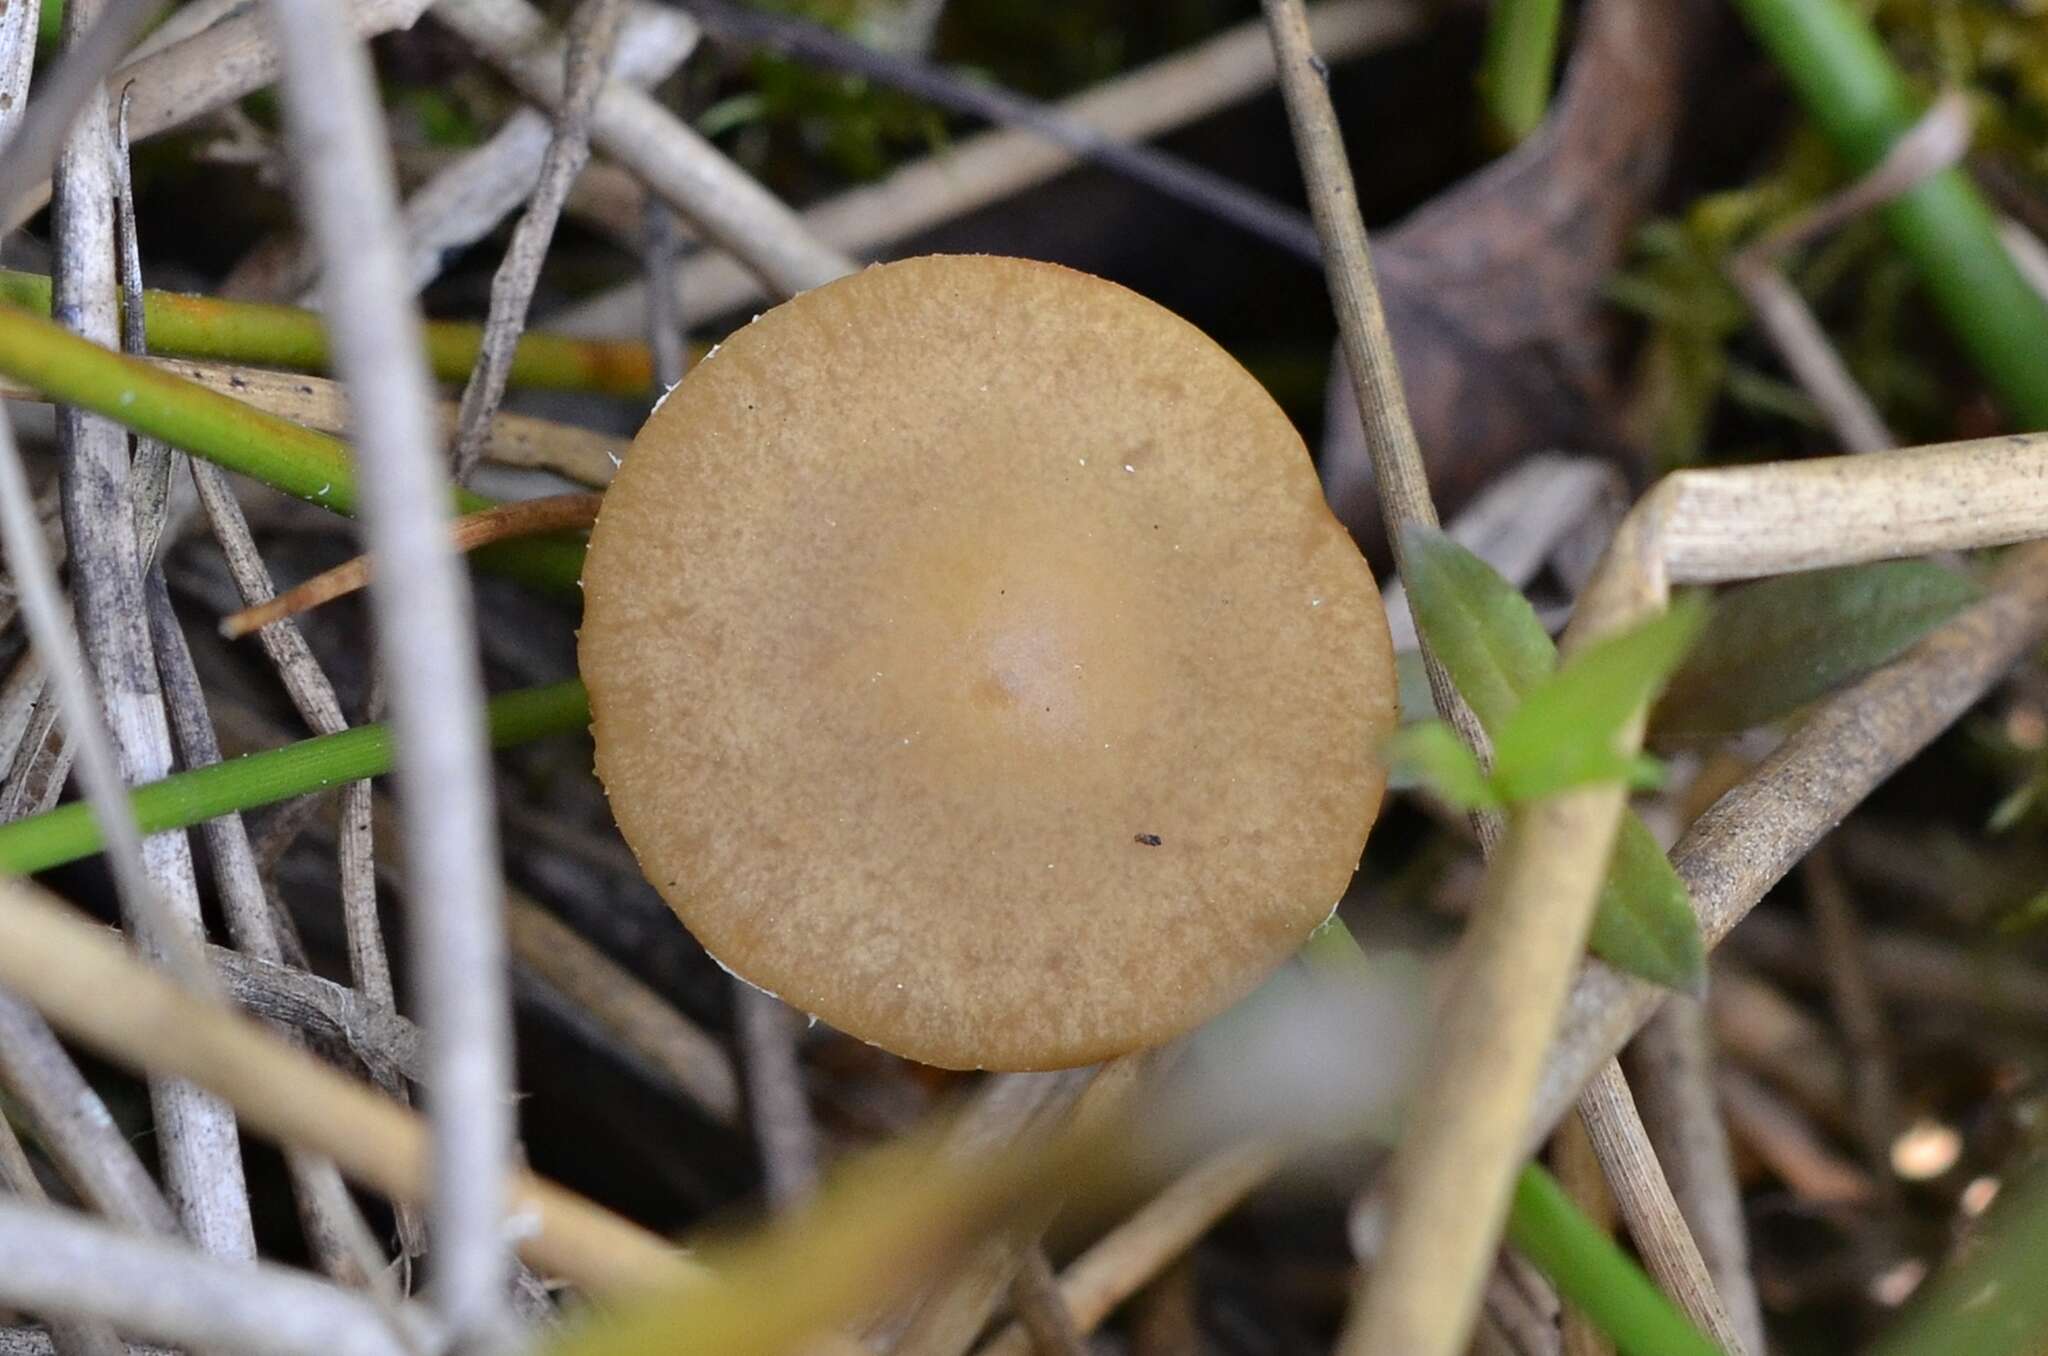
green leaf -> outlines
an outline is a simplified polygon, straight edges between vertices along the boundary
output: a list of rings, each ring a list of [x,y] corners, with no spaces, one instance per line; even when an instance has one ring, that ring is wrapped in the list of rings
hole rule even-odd
[[[1496,736],[1524,697],[1550,674],[1556,663],[1556,648],[1525,597],[1476,555],[1439,530],[1410,523],[1403,528],[1403,579],[1417,625],[1488,734]]]
[[[1386,751],[1390,766],[1390,782],[1397,786],[1425,786],[1460,809],[1498,808],[1501,802],[1475,757],[1449,725],[1441,720],[1426,720],[1403,727],[1387,742]]]
[[[1893,561],[1779,577],[1730,591],[1717,605],[1690,659],[1676,674],[1652,717],[1651,730],[1661,740],[1701,740],[1736,733],[1785,715],[1844,682],[1891,660],[1932,628],[1981,596],[1981,589],[1968,577],[1925,561]]]
[[[1631,812],[1622,819],[1607,876],[1603,883],[1590,936],[1591,949],[1605,961],[1633,975],[1680,992],[1697,993],[1705,977],[1705,948],[1687,889],[1647,827]]]
[[[1595,781],[1627,778],[1634,761],[1615,752],[1619,733],[1683,657],[1703,619],[1703,605],[1688,598],[1645,623],[1594,642],[1529,693],[1495,737],[1493,786],[1508,803],[1526,802]]]

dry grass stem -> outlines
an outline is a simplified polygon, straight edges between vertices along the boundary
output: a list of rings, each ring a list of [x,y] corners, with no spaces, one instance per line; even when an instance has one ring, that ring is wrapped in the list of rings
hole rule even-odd
[[[1029,131],[1123,177],[1190,206],[1311,264],[1322,258],[1316,232],[1297,209],[1165,151],[1104,136],[1085,123],[1069,119],[1058,110],[995,84],[962,78],[911,53],[891,51],[850,38],[808,18],[743,7],[720,0],[689,0],[691,11],[724,45],[769,50],[814,67],[845,73],[896,90],[942,109]]]
[[[12,222],[24,217],[24,203],[31,198],[38,199],[28,212],[41,205],[43,183],[48,180],[60,147],[79,118],[95,116],[93,110],[104,106],[103,84],[154,10],[149,0],[112,0],[94,8],[91,27],[65,25],[66,40],[62,60],[38,82],[36,95],[6,140],[4,156],[0,156],[0,217]]]
[[[390,963],[378,916],[369,782],[360,780],[342,788],[339,873],[351,977],[366,998],[388,1009],[396,1005]],[[277,592],[226,473],[209,463],[193,458],[189,463],[204,511],[244,602],[265,602]],[[333,734],[348,726],[334,689],[295,623],[288,620],[262,629],[258,638],[297,710],[316,734]],[[383,1086],[403,1101],[401,1084],[394,1081]]]
[[[505,1187],[513,1146],[511,1007],[492,792],[482,717],[482,686],[467,579],[446,540],[447,477],[433,439],[430,384],[417,315],[409,299],[388,148],[367,55],[336,0],[276,0],[268,6],[283,61],[285,124],[301,168],[300,217],[318,249],[337,368],[350,389],[362,475],[364,541],[383,566],[370,594],[390,703],[406,848],[416,1004],[427,1039],[434,1132],[434,1190],[428,1217],[436,1248],[435,1310],[459,1341],[480,1340],[501,1330],[511,1272]]]
[[[507,890],[507,920],[515,960],[599,1022],[622,1045],[659,1071],[720,1125],[737,1126],[742,1118],[738,1077],[724,1047],[654,991],[533,900],[514,890]]]
[[[676,216],[667,206],[650,198],[643,203],[642,266],[646,299],[646,326],[657,390],[664,393],[681,381],[688,364],[687,331],[678,294],[680,279],[678,264],[681,233]]]
[[[126,1349],[115,1330],[102,1320],[57,1317],[50,1320],[50,1335],[56,1356],[126,1356]],[[4,1115],[0,1115],[0,1192],[10,1192],[30,1206],[48,1206],[48,1197],[12,1126]]]
[[[12,152],[11,142],[26,112],[38,30],[39,9],[26,5],[10,5],[0,12],[0,152]]]
[[[163,1195],[96,1090],[83,1077],[62,1045],[34,1009],[9,992],[0,991],[0,1085],[26,1117],[26,1122],[76,1196],[98,1213],[139,1233],[177,1234],[178,1223]]]
[[[157,26],[144,36],[129,53],[127,60],[130,64],[164,50],[211,27],[243,6],[247,0],[192,0],[170,11]]]
[[[399,1202],[422,1203],[431,1180],[428,1128],[418,1116],[319,1062],[246,1017],[190,994],[127,955],[118,940],[25,883],[4,882],[0,895],[0,982],[32,1002],[72,1036],[131,1067],[154,1069],[202,1083],[237,1106],[249,1124],[282,1143],[326,1154],[359,1183]],[[514,1171],[502,1186],[523,1226],[521,1250],[537,1267],[601,1295],[634,1292],[701,1277],[702,1273],[663,1241],[576,1195],[527,1173]]]
[[[62,714],[74,729],[66,749],[85,751],[81,778],[104,837],[117,885],[134,909],[158,911],[154,930],[166,939],[167,955],[183,977],[202,986],[208,981],[195,938],[165,911],[142,864],[142,841],[125,793],[127,781],[103,724],[78,641],[65,614],[65,599],[44,546],[44,537],[10,426],[0,419],[0,527],[26,627],[48,680],[50,695],[41,708],[45,723]],[[33,718],[23,729],[23,748],[33,753],[43,744]]]
[[[1862,1206],[1874,1204],[1880,1191],[1868,1172],[1836,1154],[1807,1118],[1770,1088],[1741,1070],[1723,1068],[1716,1076],[1717,1091],[1732,1134],[1746,1145],[1798,1200],[1810,1206]]]
[[[591,137],[598,148],[642,178],[651,190],[694,223],[697,228],[745,261],[777,295],[791,295],[853,271],[853,261],[814,239],[793,211],[736,167],[685,123],[646,95],[618,81],[608,81],[600,94],[592,116]],[[564,80],[559,48],[544,42],[546,31],[542,16],[523,0],[440,0],[432,12],[514,82],[525,96],[547,109],[557,108],[562,100]]]
[[[1853,184],[1760,237],[1728,259],[1727,274],[1751,305],[1762,328],[1849,452],[1873,452],[1894,446],[1898,442],[1854,379],[1803,298],[1783,274],[1780,266],[1793,251],[1912,188],[1924,179],[1958,162],[1967,150],[1971,132],[1969,106],[1960,92],[1950,91],[1937,100],[1912,130],[1899,138],[1882,162]]]
[[[569,24],[560,97],[553,132],[544,153],[536,186],[493,279],[479,356],[463,392],[452,454],[452,475],[458,483],[466,481],[482,452],[491,422],[506,390],[514,350],[524,330],[529,304],[571,184],[589,160],[590,119],[599,93],[607,81],[610,61],[626,0],[581,0]]]
[[[1093,1332],[1115,1309],[1184,1254],[1189,1247],[1277,1171],[1282,1157],[1272,1145],[1248,1144],[1219,1153],[1183,1175],[1075,1259],[1060,1276],[1060,1293],[1076,1327],[1083,1333]],[[979,1356],[1032,1356],[1032,1339],[1022,1325],[1012,1323],[981,1348]]]
[[[452,161],[419,186],[407,199],[401,212],[410,249],[411,276],[418,287],[439,275],[449,257],[491,233],[503,219],[534,193],[541,179],[543,159],[555,134],[551,119],[527,107],[516,111],[486,143]],[[649,88],[669,76],[696,47],[698,26],[683,12],[648,3],[629,4],[618,34],[611,66],[611,77],[636,88]]]
[[[84,781],[109,844],[123,915],[139,944],[203,993],[210,983],[201,948],[204,927],[188,842],[181,833],[139,838],[124,787],[164,776],[171,767],[170,735],[148,643],[134,521],[127,493],[129,442],[120,426],[76,410],[60,408],[58,421],[65,530],[70,549],[76,641],[57,612],[59,595],[10,430],[0,432],[0,520],[31,631],[67,722],[67,746],[78,753]],[[95,86],[58,158],[53,228],[57,241],[53,310],[85,337],[118,348],[114,221],[116,157],[105,94]],[[255,1244],[235,1122],[229,1108],[189,1086],[154,1078],[150,1095],[168,1193],[185,1230],[204,1248],[223,1257],[254,1257]],[[99,27],[99,6],[87,2],[66,8],[67,45]]]
[[[1989,1018],[2048,1024],[2048,978],[2032,962],[2006,955],[1980,955],[1967,948],[1896,929],[1866,929],[1863,939],[1873,981],[1887,1000]],[[1812,982],[1822,980],[1813,933],[1794,922],[1774,916],[1752,915],[1735,935],[1730,945],[1744,960],[1787,979]]]
[[[266,962],[223,947],[210,952],[229,1001],[271,1024],[293,1028],[310,1043],[342,1059],[353,1059],[375,1075],[417,1078],[424,1072],[420,1033],[411,1021],[392,1009],[378,1005],[354,989],[288,965]]]
[[[117,239],[121,293],[121,351],[131,356],[146,356],[147,347],[139,237],[133,191],[128,128],[129,95],[125,90],[119,100],[115,144]],[[138,561],[146,572],[155,570],[159,549],[171,510],[171,481],[175,458],[168,444],[138,433],[132,437],[133,450],[129,493],[133,508]]]
[[[1654,1150],[1744,1350],[1757,1354],[1767,1351],[1761,1305],[1751,1269],[1749,1243],[1740,1194],[1713,1084],[1713,1049],[1702,1004],[1688,997],[1671,997],[1631,1045],[1625,1062]]]
[[[346,1190],[332,1162],[288,1148],[287,1163],[307,1242],[325,1273],[358,1289],[383,1276],[386,1264],[372,1232]],[[203,828],[229,933],[237,947],[259,961],[282,968],[287,953],[241,815],[231,813],[206,822]],[[221,753],[192,656],[174,611],[161,568],[152,570],[147,581],[151,632],[174,730],[187,769],[220,763]]]
[[[1586,1119],[1587,1129],[1628,1231],[1651,1274],[1701,1331],[1714,1339],[1731,1356],[1741,1356],[1750,1351],[1723,1304],[1689,1228],[1677,1206],[1619,1067],[1610,1059],[1597,1073],[1579,1102],[1582,1109],[1591,1102],[1603,1108],[1599,1116]]]
[[[1029,130],[1009,129],[975,134],[940,152],[904,165],[873,185],[850,189],[805,209],[802,220],[815,239],[861,257],[1049,181],[1079,162],[1076,153]],[[1061,102],[1054,111],[1106,140],[1135,142],[1159,135],[1250,97],[1273,83],[1273,50],[1262,23],[1250,22]],[[1423,10],[1402,0],[1330,0],[1309,10],[1317,49],[1334,61],[1389,44],[1416,31]],[[752,272],[723,251],[707,249],[691,253],[676,270],[673,289],[684,325],[697,325],[762,301],[766,295]],[[586,334],[638,334],[648,322],[648,293],[644,283],[632,283],[580,303],[550,320],[555,327]],[[614,235],[631,230],[631,199],[607,216]]]
[[[76,750],[67,737],[61,719],[60,703],[50,698],[56,689],[46,683],[44,696],[39,697],[21,748],[21,755],[11,769],[7,783],[0,791],[0,821],[9,821],[45,811],[56,804],[73,769]]]
[[[762,1166],[767,1200],[775,1209],[785,1209],[809,1197],[817,1188],[820,1166],[819,1136],[811,1112],[797,1045],[808,1019],[772,995],[734,979],[734,1016],[750,1125]]]
[[[1404,563],[1403,526],[1412,523],[1434,526],[1438,523],[1377,286],[1350,165],[1327,86],[1328,67],[1316,52],[1302,0],[1262,0],[1295,146],[1323,250],[1324,267],[1364,433],[1364,441],[1379,485],[1382,511],[1398,565]],[[1426,639],[1420,647],[1436,707],[1485,764],[1491,755],[1487,737]],[[1483,844],[1490,848],[1498,841],[1499,827],[1491,815],[1474,817]]]
[[[107,79],[110,89],[132,89],[131,131],[136,140],[144,140],[226,107],[277,80],[280,62],[261,13],[247,7],[174,44],[123,64]],[[359,0],[348,7],[351,28],[362,37],[410,27],[426,6],[426,0]],[[50,200],[50,185],[47,181],[28,190],[4,221],[9,230],[19,226]]]
[[[1068,1310],[1056,1276],[1042,1246],[1032,1246],[1026,1249],[1010,1288],[1010,1296],[1019,1321],[1030,1336],[1038,1356],[1088,1356],[1087,1342]]]
[[[893,1356],[960,1356],[987,1327],[989,1319],[1007,1294],[1024,1252],[1033,1247],[1056,1207],[1042,1202],[1039,1209],[972,1243],[937,1280],[877,1324],[873,1334]],[[1111,1074],[1092,1067],[1047,1074],[1006,1074],[991,1078],[978,1090],[948,1137],[945,1152],[954,1159],[970,1162],[1041,1133],[1071,1117],[1079,1119],[1092,1102],[1094,1114],[1129,1090],[1137,1062],[1117,1061]]]
[[[1891,1143],[1901,1124],[1893,1075],[1893,1052],[1887,1022],[1871,971],[1861,922],[1831,845],[1823,840],[1802,862],[1801,875],[1831,1007],[1848,1052],[1854,1132],[1866,1163],[1881,1181],[1886,1181]]]
[[[0,1277],[0,1303],[109,1319],[128,1332],[212,1352],[270,1356],[412,1356],[435,1341],[423,1315],[408,1313],[409,1331],[393,1333],[381,1308],[363,1297],[281,1267],[222,1262],[177,1242],[136,1236],[74,1214],[0,1201],[0,1253],[10,1260]]]
[[[578,493],[512,502],[463,516],[450,523],[448,535],[456,551],[465,552],[502,540],[566,529],[585,529],[594,524],[602,499],[600,495]],[[364,554],[314,576],[283,593],[223,618],[218,627],[222,636],[234,640],[367,587],[374,580],[373,557]]]

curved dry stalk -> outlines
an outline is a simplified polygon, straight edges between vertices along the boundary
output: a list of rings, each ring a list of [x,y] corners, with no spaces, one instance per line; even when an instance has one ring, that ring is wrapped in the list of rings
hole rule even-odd
[[[9,1262],[0,1272],[0,1304],[110,1319],[124,1330],[200,1350],[260,1356],[409,1356],[439,1346],[423,1315],[408,1311],[405,1332],[393,1332],[382,1309],[364,1298],[299,1273],[266,1264],[229,1263],[204,1256],[177,1242],[136,1236],[67,1212],[0,1201],[0,1252]]]
[[[420,1203],[427,1198],[432,1177],[427,1126],[419,1117],[299,1050],[247,1017],[192,995],[128,955],[115,935],[75,915],[38,888],[20,881],[0,880],[0,984],[22,995],[75,1038],[132,1068],[153,1070],[199,1082],[235,1105],[249,1125],[281,1142],[328,1155],[352,1178],[397,1202]],[[520,1249],[536,1266],[597,1294],[623,1294],[701,1279],[704,1273],[661,1239],[560,1187],[521,1170],[508,1175],[502,1186],[522,1227]]]
[[[364,536],[385,569],[370,591],[390,696],[409,873],[415,987],[427,1041],[435,1138],[430,1228],[436,1240],[435,1310],[459,1341],[481,1340],[504,1321],[510,1269],[505,1184],[513,1147],[511,1004],[491,787],[482,716],[482,685],[468,587],[443,526],[449,486],[432,437],[430,384],[417,314],[410,300],[387,145],[368,57],[337,0],[274,0],[267,8],[282,56],[285,123],[302,169],[301,217],[323,260],[323,285],[338,365],[350,388],[363,476]]]
[[[592,115],[591,138],[600,149],[642,178],[651,190],[755,270],[778,295],[789,296],[854,271],[853,261],[815,240],[792,210],[743,172],[682,121],[650,97],[615,79],[605,82]],[[565,80],[559,46],[546,43],[545,20],[524,0],[439,0],[432,13],[508,76],[526,97],[551,110],[561,104]]]
[[[1577,964],[1624,798],[1618,785],[1564,794],[1517,811],[1455,961],[1453,979],[1432,1037],[1430,1068],[1393,1161],[1387,1246],[1345,1333],[1343,1352],[1448,1356],[1464,1342],[1506,1207],[1512,1176],[1528,1145],[1529,1113]],[[1581,600],[1566,639],[1567,651],[1642,618],[1663,606],[1672,584],[1712,582],[2011,541],[2048,530],[2048,435],[2022,435],[1886,453],[1670,476],[1633,509]],[[1640,720],[1626,736],[1631,747],[1640,737]],[[1582,1065],[1581,1083],[1600,1060]]]
[[[558,530],[586,529],[593,525],[603,500],[601,495],[578,493],[511,502],[457,518],[450,525],[449,537],[456,552],[465,552],[499,541]],[[317,574],[281,594],[227,616],[218,624],[221,636],[235,640],[288,618],[292,618],[368,586],[374,580],[373,556],[364,554]]]
[[[2016,549],[1999,567],[1986,598],[1935,630],[1908,655],[1820,704],[1746,780],[1720,798],[1673,847],[1672,861],[1691,894],[1707,945],[1717,944],[1793,866],[1864,797],[1971,707],[2015,662],[2048,635],[2048,543]],[[1664,992],[1590,962],[1571,991],[1560,1033],[1534,1098],[1527,1146],[1533,1146],[1569,1105],[1599,1062],[1620,1048],[1662,1003]]]

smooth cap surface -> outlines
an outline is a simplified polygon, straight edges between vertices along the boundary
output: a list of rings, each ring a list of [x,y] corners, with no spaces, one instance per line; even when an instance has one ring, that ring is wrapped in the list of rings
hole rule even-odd
[[[1255,380],[1200,331],[1129,290],[1058,266],[983,256],[936,256],[874,267],[780,305],[726,341],[676,388],[643,428],[607,497],[589,549],[579,661],[592,695],[598,768],[619,824],[651,881],[713,956],[745,979],[853,1035],[919,1061],[955,1068],[1039,1069],[1082,1064],[1171,1039],[1245,994],[1327,917],[1355,869],[1384,787],[1377,747],[1395,724],[1395,681],[1385,616],[1369,569],[1328,509],[1300,436]]]

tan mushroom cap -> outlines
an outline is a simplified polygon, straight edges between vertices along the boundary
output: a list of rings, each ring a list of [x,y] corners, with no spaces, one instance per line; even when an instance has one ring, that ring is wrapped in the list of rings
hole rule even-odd
[[[653,883],[712,955],[745,979],[851,1034],[920,1062],[955,1068],[1043,1069],[1089,1062],[1172,1039],[1244,995],[1328,916],[1356,866],[1384,789],[1377,748],[1396,723],[1395,679],[1386,619],[1371,572],[1324,502],[1302,439],[1257,382],[1216,344],[1174,315],[1122,287],[1056,266],[996,257],[940,256],[876,266],[780,305],[723,343],[654,412],[607,495],[589,552],[580,663],[593,700],[597,763],[619,825]]]

